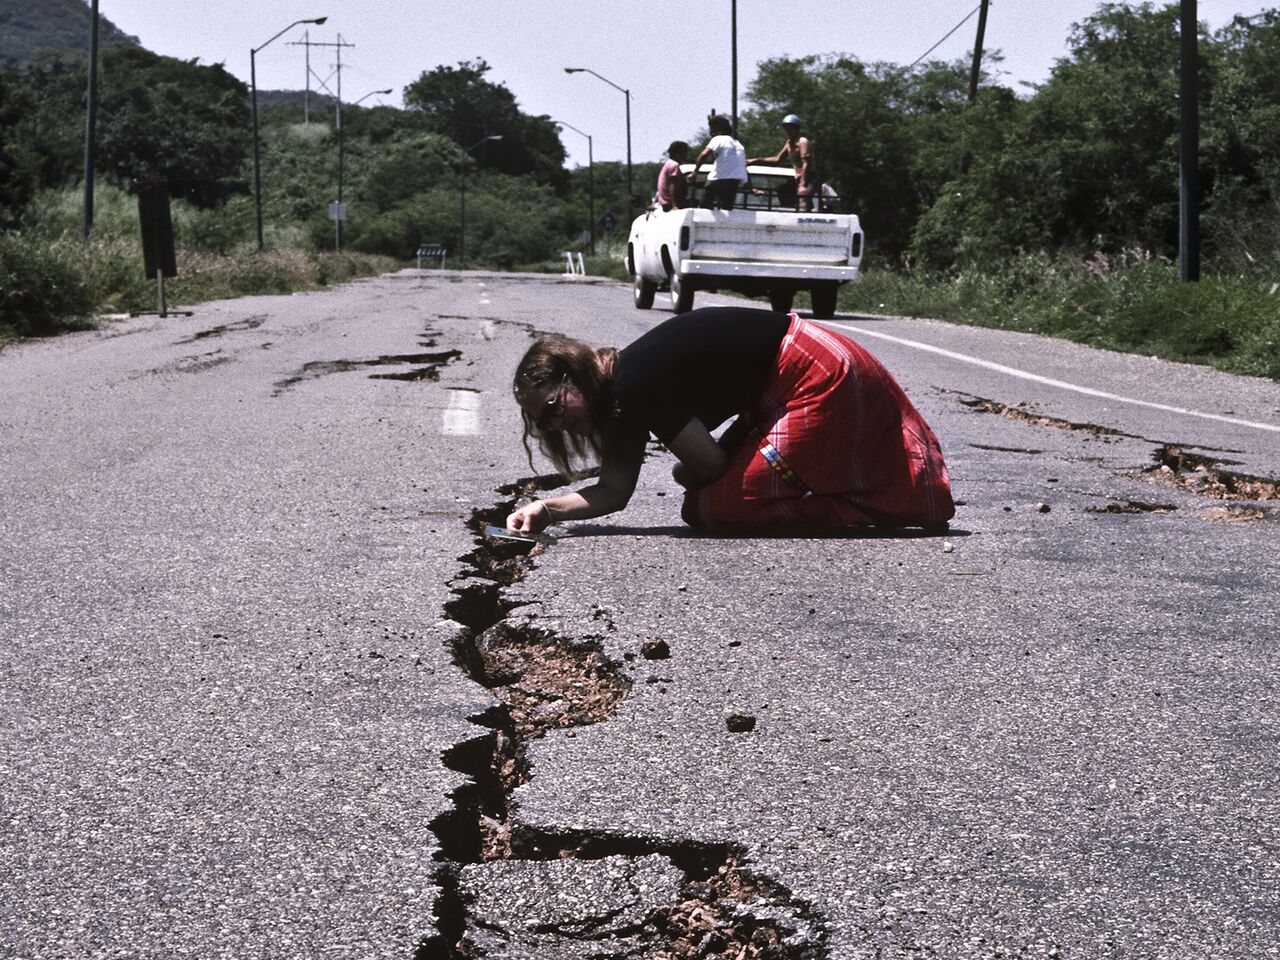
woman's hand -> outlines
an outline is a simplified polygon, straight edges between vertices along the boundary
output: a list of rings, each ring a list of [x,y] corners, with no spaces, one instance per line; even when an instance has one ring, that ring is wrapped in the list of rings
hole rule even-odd
[[[550,511],[545,502],[541,500],[536,500],[518,509],[508,516],[506,523],[507,529],[516,533],[527,534],[537,533],[546,528],[552,520]]]

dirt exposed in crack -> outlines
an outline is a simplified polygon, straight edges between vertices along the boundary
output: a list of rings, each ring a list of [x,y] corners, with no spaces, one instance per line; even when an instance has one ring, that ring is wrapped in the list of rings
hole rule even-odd
[[[667,955],[675,960],[686,960],[717,955],[738,960],[772,960],[780,958],[818,957],[824,955],[819,941],[798,948],[791,940],[797,935],[756,914],[743,914],[739,906],[766,903],[776,899],[784,909],[791,906],[789,897],[779,897],[762,889],[760,883],[744,877],[740,857],[731,854],[713,875],[704,880],[691,881],[685,888],[690,897],[678,904],[653,911],[652,922],[669,944]]]
[[[1260,521],[1280,521],[1280,508],[1267,507],[1254,505],[1234,504],[1225,504],[1204,509],[1199,515],[1203,519],[1216,522],[1231,523],[1248,523]]]
[[[730,845],[666,841],[594,831],[547,832],[516,824],[511,816],[511,793],[532,776],[525,745],[552,730],[598,722],[610,716],[631,688],[620,664],[607,658],[600,638],[567,639],[539,626],[532,617],[511,617],[517,605],[503,595],[503,589],[524,577],[545,547],[482,537],[485,524],[502,525],[518,499],[563,485],[563,476],[529,477],[498,489],[508,500],[474,512],[468,524],[476,534],[476,548],[460,558],[461,568],[450,584],[453,594],[444,611],[458,626],[450,643],[454,662],[470,677],[494,693],[500,705],[471,720],[486,731],[453,747],[442,758],[448,767],[465,775],[468,780],[451,794],[452,808],[430,824],[440,841],[442,862],[434,878],[441,892],[436,904],[437,935],[421,942],[415,960],[476,960],[486,954],[469,937],[469,930],[489,929],[490,919],[470,916],[474,906],[463,892],[462,874],[499,859],[512,866],[570,859],[601,863],[612,858],[666,857],[685,877],[678,900],[646,911],[642,924],[628,933],[646,956],[676,960],[715,956],[748,960],[813,960],[826,955],[822,923],[778,884],[747,876],[740,851]],[[553,927],[577,947],[596,942],[585,931],[576,937],[573,917]],[[601,944],[599,957],[632,955],[619,945],[617,953]]]
[[[956,394],[963,405],[981,411],[1052,428],[1081,431],[1099,436],[1123,437],[1155,444],[1154,465],[1138,474],[1125,474],[1152,483],[1180,488],[1214,500],[1227,501],[1249,501],[1280,500],[1280,481],[1229,470],[1236,462],[1187,451],[1189,446],[1216,452],[1239,452],[1193,445],[1160,443],[1141,436],[1089,423],[1079,423],[1046,416],[1027,409],[953,391],[944,391]],[[1198,515],[1204,519],[1223,522],[1248,522],[1280,519],[1280,507],[1254,505],[1246,506],[1235,503],[1208,508]],[[1101,508],[1088,508],[1090,513],[1142,513],[1169,512],[1177,509],[1174,505],[1131,500],[1112,500]],[[1017,453],[1042,453],[1037,450],[974,444],[974,448]]]
[[[1129,499],[1125,500],[1112,500],[1102,507],[1092,507],[1086,508],[1086,512],[1096,513],[1127,514],[1161,513],[1177,511],[1177,506],[1170,504]]]
[[[1188,452],[1180,446],[1165,445],[1157,449],[1153,458],[1155,462],[1142,476],[1150,481],[1180,487],[1209,498],[1220,500],[1252,501],[1280,499],[1280,481],[1231,471],[1225,468],[1237,463]]]
[[[1089,433],[1098,436],[1110,436],[1137,439],[1146,439],[1136,435],[1127,433],[1116,429],[1085,422],[1076,422],[1040,414],[1028,408],[1026,404],[1010,405],[984,398],[953,391],[945,391],[956,395],[962,405],[981,412],[994,414],[1010,419],[1023,421],[1039,426]]]

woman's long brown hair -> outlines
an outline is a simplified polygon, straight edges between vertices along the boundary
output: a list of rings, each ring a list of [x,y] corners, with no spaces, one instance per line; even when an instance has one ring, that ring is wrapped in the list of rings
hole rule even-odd
[[[590,453],[599,463],[608,455],[615,442],[617,430],[617,415],[613,395],[613,367],[617,352],[614,348],[593,348],[572,338],[558,335],[541,337],[530,347],[518,365],[513,382],[513,392],[518,402],[534,390],[550,390],[567,381],[580,392],[590,415],[593,431],[590,437],[582,437],[560,430],[541,430],[521,407],[524,428],[522,440],[532,470],[533,464],[530,437],[534,438],[541,451],[566,478],[578,475],[577,463],[585,467]]]

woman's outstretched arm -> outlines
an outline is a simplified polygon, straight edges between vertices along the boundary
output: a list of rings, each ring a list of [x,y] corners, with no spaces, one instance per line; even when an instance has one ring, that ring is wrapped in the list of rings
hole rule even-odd
[[[595,518],[623,509],[629,501],[635,489],[644,456],[644,439],[637,444],[623,449],[605,460],[596,483],[564,495],[544,500],[536,500],[518,509],[508,516],[506,524],[508,529],[520,533],[535,533],[554,522]]]

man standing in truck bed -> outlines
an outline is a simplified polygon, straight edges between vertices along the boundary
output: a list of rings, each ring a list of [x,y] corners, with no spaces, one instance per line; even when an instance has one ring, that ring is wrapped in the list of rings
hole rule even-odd
[[[814,210],[814,198],[818,188],[819,180],[816,168],[812,158],[812,146],[809,139],[800,135],[800,118],[794,114],[789,114],[783,118],[782,123],[787,139],[775,156],[752,158],[747,162],[751,164],[763,163],[774,164],[781,163],[784,158],[788,158],[795,172],[797,193],[797,211],[808,212]]]

